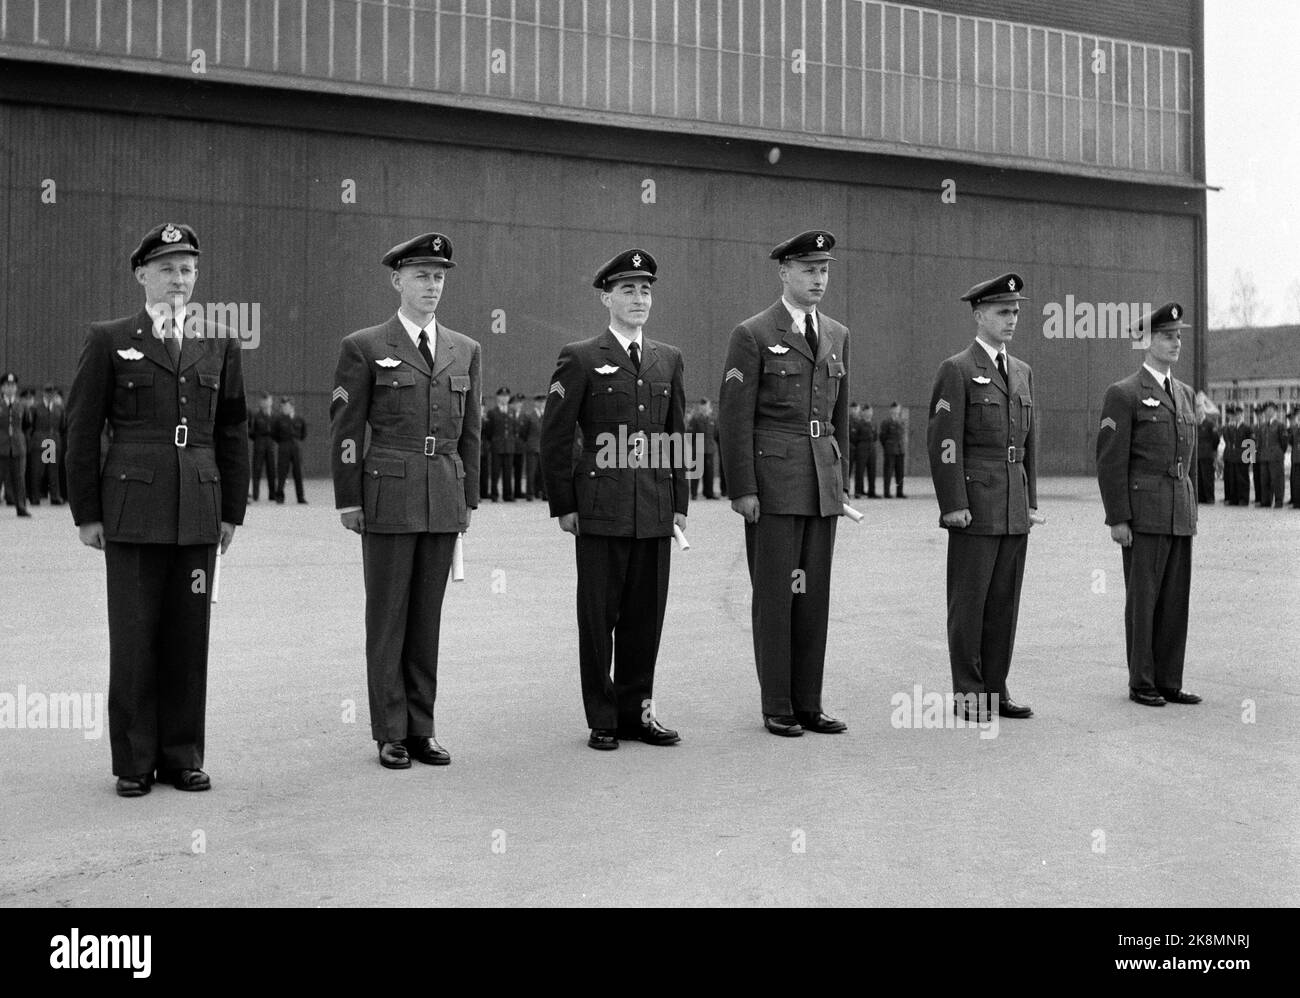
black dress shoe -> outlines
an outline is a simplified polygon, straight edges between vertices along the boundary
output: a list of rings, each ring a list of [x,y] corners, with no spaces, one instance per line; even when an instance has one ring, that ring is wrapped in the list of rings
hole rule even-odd
[[[1001,717],[1014,718],[1028,718],[1033,716],[1033,710],[1027,705],[1019,704],[1009,698],[1003,698],[999,697],[998,712]]]
[[[1171,690],[1161,689],[1159,692],[1166,702],[1171,703],[1191,705],[1201,703],[1203,699],[1199,696],[1180,689],[1176,690]]]
[[[24,517],[30,517],[31,515],[27,508],[23,507],[24,508],[18,508],[16,512],[17,517],[23,518]]]
[[[382,766],[391,769],[405,769],[410,768],[411,762],[407,747],[401,742],[379,742],[379,758]]]
[[[681,741],[677,731],[665,727],[655,718],[651,718],[648,723],[622,726],[618,730],[618,737],[622,738],[639,740],[648,744],[664,746],[673,745]]]
[[[429,765],[448,765],[451,761],[450,754],[431,736],[425,737],[408,737],[404,743],[410,756],[416,760]]]
[[[768,731],[774,734],[786,737],[793,737],[800,736],[804,733],[804,729],[793,715],[764,715],[764,724]]]
[[[844,722],[820,712],[814,713],[797,712],[795,717],[799,725],[805,730],[827,734],[843,733],[847,730],[847,726]]]
[[[210,776],[200,769],[181,769],[172,771],[164,770],[158,770],[158,781],[172,784],[178,790],[197,792],[210,790],[211,786]]]
[[[1132,701],[1146,706],[1155,707],[1160,707],[1166,705],[1166,699],[1157,693],[1146,692],[1134,690],[1130,690],[1129,696]]]
[[[613,729],[591,729],[587,746],[599,750],[613,750],[619,747],[617,731]]]
[[[116,792],[119,797],[140,797],[150,793],[153,780],[153,773],[132,776],[119,776],[116,781]]]

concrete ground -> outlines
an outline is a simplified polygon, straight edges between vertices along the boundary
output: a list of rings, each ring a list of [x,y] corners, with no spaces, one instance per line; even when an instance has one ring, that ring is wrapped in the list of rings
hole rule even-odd
[[[898,698],[949,689],[944,623],[944,537],[928,482],[910,481],[908,501],[858,501],[866,522],[840,521],[824,706],[849,723],[848,735],[776,739],[761,728],[751,641],[741,525],[724,501],[692,505],[690,552],[673,551],[673,576],[656,686],[658,713],[684,740],[668,750],[628,742],[612,754],[589,751],[577,683],[573,542],[548,519],[544,503],[484,506],[466,539],[467,582],[451,587],[444,610],[437,731],[454,764],[393,772],[380,769],[367,726],[360,541],[339,526],[326,481],[309,483],[310,506],[254,504],[223,565],[222,599],[213,616],[206,766],[215,789],[195,795],[164,787],[137,801],[114,796],[107,741],[69,730],[0,729],[0,904],[9,906],[314,905],[849,905],[1282,906],[1300,902],[1297,775],[1300,512],[1202,507],[1195,553],[1186,687],[1206,697],[1199,707],[1142,708],[1126,700],[1120,555],[1105,529],[1094,482],[1080,478],[1043,481],[1039,503],[1049,522],[1030,541],[1011,690],[1036,716],[985,730],[898,726]],[[41,506],[27,522],[0,506],[0,693],[105,693],[108,651],[102,555],[80,546],[67,509]]]

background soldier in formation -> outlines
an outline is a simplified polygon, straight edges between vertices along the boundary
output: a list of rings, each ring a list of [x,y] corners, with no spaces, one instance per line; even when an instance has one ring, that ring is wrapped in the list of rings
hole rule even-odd
[[[1282,508],[1284,504],[1285,481],[1284,472],[1285,454],[1290,442],[1288,432],[1282,420],[1278,418],[1278,410],[1276,404],[1270,401],[1264,405],[1263,419],[1256,432],[1258,447],[1257,460],[1260,466],[1260,506]]]
[[[514,502],[514,462],[518,429],[518,416],[511,410],[510,403],[512,393],[508,387],[502,386],[496,392],[496,406],[487,412],[483,428],[492,450],[492,471],[490,497],[494,503],[500,499],[506,502]]]
[[[720,398],[720,443],[733,509],[745,519],[746,552],[752,588],[753,636],[764,724],[774,735],[799,736],[806,730],[830,734],[846,731],[845,723],[822,712],[822,698],[832,561],[837,522],[847,498],[849,330],[817,309],[826,291],[835,238],[825,230],[810,230],[772,249],[782,287],[780,300],[740,324],[731,334]]]
[[[693,467],[699,468],[699,477],[692,477],[690,487],[692,500],[698,496],[702,482],[704,499],[715,499],[715,484],[718,449],[718,425],[710,399],[702,398],[687,422],[688,431],[691,436],[690,445],[695,450]]]
[[[891,403],[889,416],[883,420],[879,430],[879,437],[883,458],[883,496],[890,499],[891,480],[897,485],[897,498],[905,498],[903,486],[906,433],[906,428],[901,419],[901,407],[897,401]]]
[[[145,294],[145,306],[137,315],[92,324],[81,354],[69,398],[68,495],[82,543],[105,552],[110,649],[108,710],[113,771],[119,796],[147,795],[155,779],[188,791],[208,790],[211,782],[203,767],[211,583],[218,549],[226,551],[246,511],[249,468],[240,340],[212,323],[183,320],[197,277],[199,243],[191,227],[169,223],[150,230],[129,258],[132,269]],[[108,422],[113,438],[101,471],[100,433]]]
[[[1291,501],[1290,505],[1294,508],[1300,509],[1300,404],[1296,404],[1291,410],[1291,425],[1289,431],[1289,436],[1291,447],[1291,470],[1290,475]]]
[[[26,501],[26,469],[28,438],[32,416],[18,398],[18,384],[16,375],[9,371],[0,381],[0,480],[4,486],[6,495],[15,506],[18,517],[30,517]]]
[[[1018,274],[1006,274],[972,287],[960,299],[971,304],[977,331],[975,344],[941,363],[932,392],[928,430],[928,455],[941,515],[940,525],[949,531],[947,565],[947,627],[955,713],[969,721],[988,721],[995,701],[1000,717],[1029,718],[1033,710],[1011,698],[1006,684],[1014,648],[1028,536],[1032,522],[1039,522],[1036,506],[1036,423],[1033,416],[1032,370],[1026,363],[1010,356],[1005,347],[1013,338],[1024,284]]]
[[[66,413],[56,399],[56,387],[52,384],[45,384],[41,401],[34,404],[31,411],[31,432],[28,453],[28,500],[33,505],[39,505],[42,496],[48,494],[52,506],[62,505],[60,466],[63,460],[62,437],[66,430]]]
[[[366,655],[371,728],[384,768],[409,769],[412,757],[431,766],[450,763],[450,754],[436,741],[434,721],[441,609],[458,534],[467,530],[479,498],[480,344],[436,322],[435,316],[454,249],[447,235],[426,232],[393,248],[381,258],[402,301],[398,312],[383,324],[353,332],[342,340],[331,407],[331,459],[336,504],[344,527],[361,534],[366,598]],[[368,450],[362,453],[367,424],[371,432]]]
[[[642,335],[651,308],[651,285],[656,279],[657,263],[647,251],[630,248],[599,268],[593,283],[609,313],[609,329],[594,337],[566,345],[560,352],[543,419],[542,456],[551,516],[559,518],[559,528],[575,535],[580,669],[590,748],[616,750],[622,737],[662,746],[680,742],[679,734],[658,722],[653,709],[653,679],[666,605],[674,524],[684,531],[689,501],[682,450],[673,461],[664,436],[685,434],[683,360],[677,348]],[[575,429],[581,429],[582,450],[575,460]],[[617,461],[599,457],[617,448]]]
[[[863,408],[856,402],[850,408],[850,427],[851,469],[854,485],[854,498],[863,497],[863,479],[865,470],[867,488],[865,494],[867,498],[879,498],[876,489],[876,457],[875,452],[878,432],[873,420],[873,410],[870,404]]]
[[[1192,538],[1196,534],[1197,509],[1191,477],[1196,445],[1194,402],[1190,386],[1172,379],[1171,367],[1180,357],[1183,308],[1178,303],[1169,303],[1141,318],[1138,331],[1150,336],[1144,362],[1140,371],[1110,386],[1105,395],[1097,444],[1098,481],[1112,540],[1121,545],[1126,592],[1125,624],[1130,700],[1146,706],[1199,703],[1201,698],[1182,689],[1191,576]]]
[[[295,486],[297,503],[306,504],[303,483],[300,442],[306,438],[306,427],[304,419],[296,415],[293,398],[282,397],[280,401],[281,411],[272,422],[271,435],[276,445],[277,457],[277,468],[275,498],[277,503],[283,503],[285,498],[285,484],[291,469]]]
[[[544,490],[541,485],[540,474],[541,416],[545,395],[534,396],[533,406],[529,409],[524,394],[519,394],[520,412],[518,418],[518,436],[517,441],[520,451],[519,460],[524,463],[525,484],[523,490],[527,501],[531,502],[536,497],[544,498]]]
[[[1224,460],[1225,505],[1249,506],[1250,485],[1248,456],[1254,460],[1254,444],[1251,430],[1245,421],[1244,408],[1238,404],[1229,404],[1224,411],[1229,421],[1223,432],[1224,446]]]
[[[1197,479],[1197,492],[1198,502],[1212,505],[1216,502],[1215,493],[1215,469],[1219,444],[1222,437],[1216,415],[1201,408],[1198,412]]]
[[[265,475],[268,499],[277,499],[279,495],[275,445],[272,435],[273,416],[272,411],[273,400],[270,393],[261,393],[258,410],[249,415],[249,438],[253,441],[252,454],[252,501],[258,501],[261,477]]]

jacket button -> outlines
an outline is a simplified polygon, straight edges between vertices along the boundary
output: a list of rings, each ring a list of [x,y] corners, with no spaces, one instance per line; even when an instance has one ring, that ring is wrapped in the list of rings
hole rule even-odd
[[[785,377],[788,373],[784,370],[779,371],[781,377]]]
[[[439,409],[439,405],[435,403],[436,404],[433,404],[431,408],[435,411]]]
[[[179,380],[181,384],[186,384],[187,380],[185,376],[181,376]]]
[[[644,384],[644,383],[642,379],[638,379],[637,381],[637,385],[640,386]]]
[[[127,476],[123,472],[120,476],[120,480],[125,481]]]
[[[187,403],[187,399],[185,396],[181,396],[179,400],[180,404],[184,405],[185,404]]]
[[[638,406],[638,410],[640,411],[644,411],[645,409],[645,405],[643,404],[639,404]]]
[[[128,381],[127,386],[129,388],[134,388],[134,382],[132,381]]]
[[[393,388],[394,387],[398,387],[399,383],[396,379],[392,383]]]
[[[595,472],[594,470],[589,472],[589,477],[595,477]]]
[[[819,393],[820,391],[819,387],[815,386],[814,385],[814,390],[813,388],[814,393]]]
[[[819,408],[815,407],[814,407],[812,411],[815,413],[819,413]]]
[[[187,423],[187,417],[182,416],[180,420],[181,423],[183,424]]]
[[[608,386],[610,387],[607,387],[607,393],[612,393],[612,386]]]

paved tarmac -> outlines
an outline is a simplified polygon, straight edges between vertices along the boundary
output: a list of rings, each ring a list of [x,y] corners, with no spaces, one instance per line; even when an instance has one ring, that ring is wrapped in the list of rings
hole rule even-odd
[[[1206,697],[1198,707],[1143,708],[1126,700],[1122,568],[1091,479],[1044,480],[1029,553],[1010,689],[1036,716],[985,730],[901,726],[901,698],[949,689],[944,620],[945,539],[929,484],[910,480],[908,501],[856,501],[868,519],[839,525],[824,706],[849,724],[847,735],[776,739],[761,728],[740,520],[723,500],[692,505],[689,552],[676,551],[656,687],[658,716],[684,736],[673,749],[626,743],[615,753],[588,750],[577,679],[573,546],[539,503],[481,507],[466,540],[467,581],[451,586],[444,610],[437,731],[454,764],[392,772],[380,768],[367,723],[360,540],[339,526],[327,481],[309,482],[309,506],[254,504],[225,561],[212,632],[206,767],[215,789],[195,795],[160,786],[142,800],[114,796],[107,733],[0,728],[0,906],[491,905],[1282,906],[1300,903],[1299,725],[1300,511],[1203,507],[1195,551],[1186,687]],[[80,546],[67,509],[41,506],[27,522],[0,506],[0,694],[106,694],[108,648],[102,554]]]

